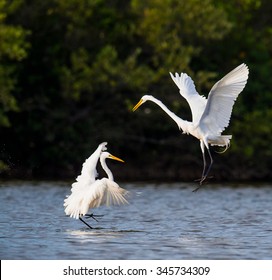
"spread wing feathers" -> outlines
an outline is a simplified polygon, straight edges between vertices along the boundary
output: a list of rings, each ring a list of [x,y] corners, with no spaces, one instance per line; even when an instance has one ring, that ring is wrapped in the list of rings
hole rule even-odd
[[[98,161],[102,152],[107,150],[106,146],[108,142],[102,142],[95,151],[90,157],[86,159],[82,166],[81,174],[76,178],[76,182],[72,184],[72,188],[71,190],[72,192],[82,187],[86,184],[90,184],[93,183],[98,175],[96,168],[97,164]]]
[[[198,122],[205,108],[207,100],[204,96],[199,95],[195,88],[195,86],[193,80],[185,73],[180,73],[182,74],[175,73],[175,77],[171,72],[170,74],[171,78],[178,87],[181,95],[182,96],[186,99],[190,107],[192,114],[192,119],[194,123]]]
[[[103,179],[95,181],[92,185],[86,186],[78,191],[73,193],[68,197],[64,201],[65,213],[71,217],[78,219],[80,215],[81,217],[88,213],[88,209],[98,207],[102,205],[108,205],[106,206],[114,205],[127,204],[126,196],[128,195],[128,191],[127,191],[122,188],[116,183],[104,177]]]
[[[208,133],[219,134],[227,127],[228,127],[234,103],[238,96],[244,88],[246,84],[248,77],[248,73],[249,73],[247,65],[241,64],[225,76],[214,85],[211,90],[209,94],[207,104],[202,116],[198,124]]]

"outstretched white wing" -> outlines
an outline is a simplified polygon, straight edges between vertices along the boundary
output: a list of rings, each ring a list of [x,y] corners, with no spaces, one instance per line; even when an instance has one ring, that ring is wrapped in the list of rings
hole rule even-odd
[[[122,188],[116,183],[106,178],[100,179],[102,180],[97,180],[93,183],[89,185],[85,185],[85,187],[73,193],[68,197],[64,201],[65,213],[71,217],[78,219],[81,215],[83,216],[88,213],[89,208],[93,208],[98,207],[102,205],[114,205],[127,204],[126,196],[128,195],[128,191]]]
[[[248,77],[249,72],[246,64],[241,64],[225,76],[214,85],[211,90],[209,94],[207,104],[202,116],[198,124],[207,132],[217,135],[222,133],[226,127],[228,127],[234,103],[238,96],[244,88],[246,84]]]
[[[128,203],[125,197],[126,197],[128,193],[129,192],[124,189],[120,187],[119,186],[116,182],[112,181],[107,178],[102,178],[104,179],[98,180],[90,187],[89,191],[86,195],[85,198],[90,208],[98,207],[102,205],[106,205],[108,206],[112,205],[116,205],[127,204]]]
[[[95,180],[98,174],[97,173],[96,166],[102,152],[107,150],[106,146],[108,142],[102,142],[95,151],[90,157],[86,159],[82,166],[81,174],[76,178],[76,182],[72,184],[72,192],[79,188],[84,187],[84,185],[93,183]]]
[[[206,105],[207,100],[204,96],[200,96],[196,90],[195,87],[193,80],[185,73],[180,73],[182,74],[175,73],[175,77],[171,72],[170,75],[175,84],[178,86],[180,94],[186,99],[190,107],[192,114],[192,119],[193,123],[197,123],[201,117]]]

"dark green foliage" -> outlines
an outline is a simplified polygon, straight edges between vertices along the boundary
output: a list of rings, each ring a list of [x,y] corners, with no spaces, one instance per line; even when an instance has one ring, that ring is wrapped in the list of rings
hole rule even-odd
[[[117,175],[123,179],[154,179],[167,180],[196,178],[201,174],[202,160],[198,141],[190,136],[182,136],[173,122],[155,104],[147,103],[134,113],[130,110],[144,93],[152,94],[163,101],[170,109],[185,119],[191,119],[188,105],[179,95],[178,90],[169,77],[169,72],[187,72],[194,80],[199,93],[207,95],[212,85],[229,71],[244,61],[250,67],[250,76],[247,86],[235,104],[231,124],[226,133],[233,134],[232,146],[224,155],[215,155],[215,164],[212,172],[219,178],[240,179],[271,179],[271,149],[272,95],[270,86],[272,29],[271,15],[272,5],[269,1],[238,0],[224,1],[200,0],[150,0],[146,1],[62,0],[29,1],[25,0],[9,1],[1,0],[0,5],[0,131],[1,135],[0,170],[3,176],[66,178],[75,177],[85,158],[89,156],[101,141],[108,141],[109,150],[126,161],[126,166],[112,165],[118,169]]]

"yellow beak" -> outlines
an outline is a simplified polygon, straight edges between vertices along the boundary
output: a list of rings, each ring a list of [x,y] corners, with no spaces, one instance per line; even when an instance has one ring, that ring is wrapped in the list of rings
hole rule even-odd
[[[121,162],[125,162],[123,160],[117,157],[110,154],[109,157],[111,159],[116,160]]]
[[[133,112],[137,110],[143,103],[143,101],[141,98],[140,101],[134,106],[132,110],[133,110]]]

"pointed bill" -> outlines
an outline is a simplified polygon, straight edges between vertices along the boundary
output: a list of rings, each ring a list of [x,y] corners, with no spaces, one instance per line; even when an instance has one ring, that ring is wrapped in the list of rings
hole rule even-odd
[[[115,156],[110,154],[109,157],[111,159],[116,160],[122,162],[123,162],[125,161]]]
[[[134,106],[132,110],[133,110],[133,112],[137,110],[143,103],[143,101],[141,98],[140,101]]]

